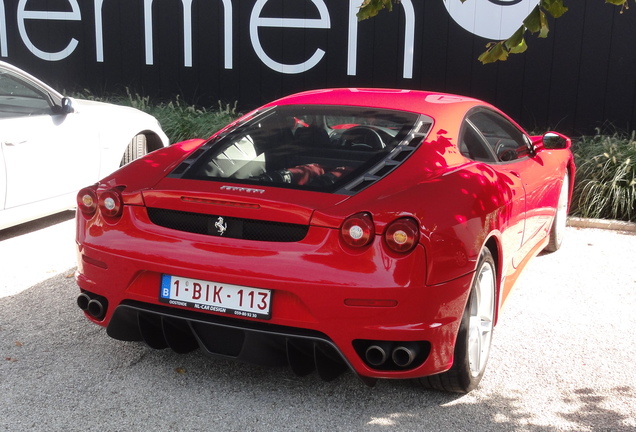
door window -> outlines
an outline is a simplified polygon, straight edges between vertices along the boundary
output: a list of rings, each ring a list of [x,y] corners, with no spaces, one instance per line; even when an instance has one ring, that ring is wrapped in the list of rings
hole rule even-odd
[[[32,86],[13,75],[9,71],[0,70],[0,118],[24,117],[35,115],[52,114],[50,100],[47,94],[36,87]]]
[[[530,156],[530,145],[529,138],[518,128],[502,116],[492,111],[480,110],[469,115],[466,120],[460,143],[460,149],[463,155],[474,160],[486,162],[503,163],[515,161]]]

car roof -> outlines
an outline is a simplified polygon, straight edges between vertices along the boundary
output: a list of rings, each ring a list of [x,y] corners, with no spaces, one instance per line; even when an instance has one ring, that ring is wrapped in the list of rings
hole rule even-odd
[[[485,106],[493,108],[491,105],[479,100],[465,96],[436,92],[400,89],[347,88],[314,90],[295,94],[273,101],[267,106],[282,105],[311,105],[315,104],[361,106],[376,108],[402,110],[435,116],[453,113],[465,112],[476,106]]]

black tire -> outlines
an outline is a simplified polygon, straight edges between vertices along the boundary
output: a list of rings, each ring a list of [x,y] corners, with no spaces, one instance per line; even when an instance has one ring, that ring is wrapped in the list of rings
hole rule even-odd
[[[567,222],[567,215],[569,204],[569,176],[566,172],[561,188],[555,216],[551,227],[548,245],[543,249],[548,252],[555,252],[561,247]]]
[[[467,393],[476,388],[483,376],[487,363],[490,351],[494,323],[495,303],[496,268],[492,255],[488,249],[484,249],[481,253],[469,296],[462,318],[455,345],[453,365],[448,371],[419,379],[419,383],[424,387],[443,391],[459,393]]]
[[[138,134],[132,139],[127,147],[125,152],[120,163],[120,167],[125,165],[140,157],[144,156],[148,153],[148,149],[146,136],[142,134]]]

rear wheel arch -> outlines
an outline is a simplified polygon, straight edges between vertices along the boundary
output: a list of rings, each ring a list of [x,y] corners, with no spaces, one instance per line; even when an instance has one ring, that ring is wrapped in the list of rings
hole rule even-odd
[[[484,246],[481,250],[456,338],[454,349],[452,366],[447,371],[434,375],[421,377],[416,381],[425,387],[449,392],[467,393],[478,385],[485,371],[491,348],[491,343],[497,307],[497,295],[498,287],[497,265],[488,246]]]

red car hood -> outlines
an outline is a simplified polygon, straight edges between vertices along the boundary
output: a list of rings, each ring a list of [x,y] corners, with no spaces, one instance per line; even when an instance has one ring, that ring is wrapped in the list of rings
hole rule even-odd
[[[148,207],[190,212],[268,221],[308,225],[314,211],[331,207],[349,198],[348,196],[273,187],[254,186],[223,182],[177,179],[168,177],[163,179],[152,188],[142,191],[144,203]]]

